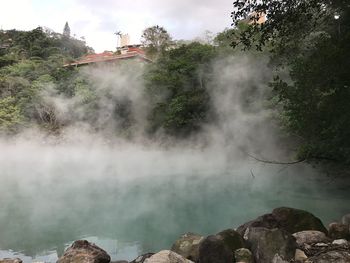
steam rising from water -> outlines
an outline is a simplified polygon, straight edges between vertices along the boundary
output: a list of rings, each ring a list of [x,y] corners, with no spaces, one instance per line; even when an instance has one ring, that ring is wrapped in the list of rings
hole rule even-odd
[[[0,248],[23,251],[28,255],[36,255],[41,251],[56,249],[60,255],[68,242],[86,236],[97,236],[135,245],[138,251],[129,256],[129,260],[138,253],[166,248],[183,232],[194,231],[204,235],[238,225],[277,206],[285,205],[307,209],[328,221],[335,219],[347,211],[346,203],[338,200],[350,200],[350,195],[331,185],[311,167],[304,165],[286,167],[264,165],[248,158],[247,153],[273,159],[289,158],[286,143],[280,137],[271,119],[271,112],[264,107],[266,92],[264,85],[270,76],[264,60],[254,61],[245,57],[231,57],[214,63],[215,79],[209,88],[219,121],[204,127],[201,135],[186,142],[173,141],[165,147],[159,140],[151,141],[144,136],[144,131],[147,108],[143,94],[142,69],[123,67],[119,69],[87,69],[81,74],[95,81],[99,105],[92,111],[80,103],[84,93],[69,99],[64,99],[48,89],[42,94],[57,110],[61,119],[67,123],[65,130],[58,138],[45,135],[34,129],[25,131],[17,138],[0,140],[0,208]],[[128,136],[116,135],[113,131],[122,124],[111,115],[115,106],[112,102],[119,97],[128,98],[131,103],[134,122]],[[92,123],[85,120],[92,120],[85,114],[96,114],[96,122]]]

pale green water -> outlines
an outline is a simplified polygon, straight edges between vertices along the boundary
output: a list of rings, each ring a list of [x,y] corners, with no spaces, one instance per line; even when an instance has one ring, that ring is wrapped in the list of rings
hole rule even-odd
[[[159,155],[152,153],[153,157],[145,160],[130,154],[122,159],[120,155],[115,156],[111,153],[77,154],[71,153],[66,155],[59,149],[53,153],[45,151],[43,155],[35,153],[32,159],[28,153],[21,155],[9,152],[0,156],[1,171],[0,200],[0,258],[17,255],[27,262],[36,261],[55,262],[57,258],[72,241],[82,238],[86,238],[96,243],[109,252],[113,259],[133,259],[139,254],[169,248],[179,235],[189,231],[205,235],[212,234],[224,229],[236,227],[243,223],[279,206],[289,206],[308,210],[322,219],[325,224],[337,219],[350,211],[350,197],[349,184],[342,179],[334,181],[320,175],[316,176],[314,170],[300,166],[285,168],[251,163],[234,170],[230,165],[218,171],[219,161],[207,159],[197,167],[192,164],[199,159],[192,159],[188,156],[177,158],[161,159]],[[175,169],[183,163],[184,169]],[[131,160],[127,166],[125,160]],[[216,165],[208,166],[213,161]],[[133,171],[133,176],[127,176]],[[168,164],[169,170],[165,171]]]

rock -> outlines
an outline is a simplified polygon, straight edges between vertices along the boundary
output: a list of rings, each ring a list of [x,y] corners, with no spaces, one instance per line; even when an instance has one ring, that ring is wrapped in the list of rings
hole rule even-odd
[[[198,261],[199,253],[199,244],[202,239],[204,239],[205,238],[201,236],[193,233],[187,233],[183,235],[173,244],[171,250],[184,257],[195,262]]]
[[[9,259],[11,258],[3,258],[5,259],[0,259],[0,263],[22,263],[22,260],[19,258]]]
[[[302,231],[309,230],[314,230],[322,232],[327,235],[327,230],[324,226],[320,219],[316,217],[312,214],[308,212],[303,210],[285,207],[275,208],[271,213],[260,216],[256,219],[242,225],[237,228],[238,233],[245,238],[245,233],[248,227],[262,227],[270,229],[277,228],[285,230],[291,234]]]
[[[130,262],[131,263],[144,263],[146,259],[152,257],[150,256],[154,255],[154,253],[148,253],[141,255],[137,257],[137,258]]]
[[[329,225],[329,237],[333,239],[345,239],[350,240],[350,238],[349,225],[337,223],[332,223],[330,224]]]
[[[290,233],[294,233],[306,230],[316,230],[327,234],[327,230],[319,218],[316,217],[312,214],[308,212],[303,210],[285,207],[281,207],[273,210],[272,214],[276,219],[279,224],[279,228],[283,229]]]
[[[332,245],[345,246],[343,247],[349,246],[349,242],[347,240],[343,239],[336,239],[338,240],[334,240],[332,243]]]
[[[233,262],[233,251],[231,250],[227,247],[222,239],[215,235],[211,235],[202,240],[199,245],[199,263],[224,263]]]
[[[245,242],[243,238],[239,233],[232,229],[229,229],[222,231],[215,235],[219,238],[222,239],[225,245],[232,251],[234,251],[240,248],[244,248],[246,247]]]
[[[287,232],[281,229],[269,229],[261,227],[252,227],[254,228],[249,228],[248,239],[247,241],[250,246],[252,252],[254,257],[255,261],[261,263],[271,263],[274,258],[276,254],[284,260],[290,260],[294,258],[296,246],[296,242],[294,237]]]
[[[347,251],[336,251],[332,250],[334,251],[330,251],[323,253],[317,255],[312,257],[305,261],[305,263],[349,263],[350,261],[350,253]]]
[[[303,262],[308,258],[304,252],[305,251],[299,250],[301,249],[296,249],[295,254],[295,258],[294,256],[295,262]]]
[[[235,262],[246,263],[253,263],[253,256],[250,250],[246,248],[242,248],[235,250],[234,254],[235,260]]]
[[[146,259],[145,260],[144,262],[147,263],[193,263],[193,262],[172,251],[168,250],[164,250],[157,253]]]
[[[329,240],[323,232],[312,230],[308,230],[306,231],[301,231],[293,234],[293,235],[295,238],[298,246],[301,247],[305,245],[306,244],[311,244],[323,242],[328,242]]]
[[[78,240],[73,243],[65,252],[62,257],[58,259],[57,263],[109,263],[110,261],[110,257],[105,251],[94,244],[89,242],[86,240]]]
[[[243,239],[247,239],[247,237],[245,234],[247,228],[252,227],[262,227],[270,229],[277,228],[279,227],[279,225],[275,217],[271,214],[266,214],[261,216],[260,216],[257,218],[242,225],[238,227],[236,231],[242,236],[245,238]]]
[[[112,261],[109,263],[130,263],[128,261],[124,260],[120,260],[116,261]]]
[[[272,260],[272,263],[289,263],[289,261],[285,261],[279,254],[275,254]]]
[[[322,243],[317,243],[313,246],[318,247],[328,247],[329,245],[325,243],[324,243],[320,242]]]
[[[350,213],[345,215],[344,215],[341,220],[341,222],[342,224],[350,226]]]

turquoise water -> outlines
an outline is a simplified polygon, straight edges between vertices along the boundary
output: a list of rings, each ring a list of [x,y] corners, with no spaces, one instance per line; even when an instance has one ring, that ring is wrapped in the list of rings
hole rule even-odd
[[[280,206],[289,206],[308,210],[322,219],[325,224],[337,219],[350,211],[349,203],[350,199],[349,182],[344,179],[331,180],[309,166],[300,165],[286,166],[263,165],[255,162],[244,162],[223,166],[227,160],[210,158],[205,154],[182,153],[168,153],[168,157],[164,158],[164,152],[97,150],[74,151],[63,148],[48,149],[36,152],[30,147],[21,152],[10,150],[0,156],[1,171],[0,200],[0,258],[17,256],[27,262],[38,261],[55,262],[72,241],[83,238],[92,241],[106,250],[115,259],[132,259],[144,252],[153,252],[169,248],[179,235],[189,231],[205,235],[215,233],[227,228],[234,228],[247,221]]]

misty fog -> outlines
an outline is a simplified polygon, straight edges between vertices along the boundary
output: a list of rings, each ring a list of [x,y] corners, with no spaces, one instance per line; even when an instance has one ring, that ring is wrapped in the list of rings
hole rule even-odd
[[[146,122],[148,107],[144,96],[143,67],[127,64],[116,68],[90,67],[81,70],[81,78],[87,78],[94,83],[98,104],[97,111],[88,110],[91,105],[80,102],[90,96],[85,89],[71,98],[65,98],[55,92],[52,86],[48,85],[41,94],[45,102],[53,107],[64,127],[60,134],[47,134],[33,124],[14,137],[3,137],[0,141],[0,164],[2,181],[0,187],[0,232],[2,237],[0,245],[2,249],[12,249],[34,257],[44,251],[57,250],[60,254],[69,242],[84,237],[100,237],[137,245],[137,252],[154,251],[170,246],[179,235],[189,231],[204,234],[214,233],[225,228],[237,226],[278,206],[291,206],[309,210],[328,222],[340,216],[348,208],[341,201],[341,196],[347,194],[329,183],[329,179],[310,165],[303,163],[296,165],[271,165],[254,160],[250,155],[269,160],[290,161],[295,155],[284,133],[276,128],[273,109],[267,103],[268,92],[265,84],[272,74],[264,58],[255,59],[243,56],[214,60],[213,65],[215,76],[209,88],[217,120],[203,126],[200,133],[187,140],[169,139],[161,132],[151,139],[146,134]],[[115,133],[116,128],[125,126],[113,113],[117,98],[129,101],[133,122],[126,132]]]

